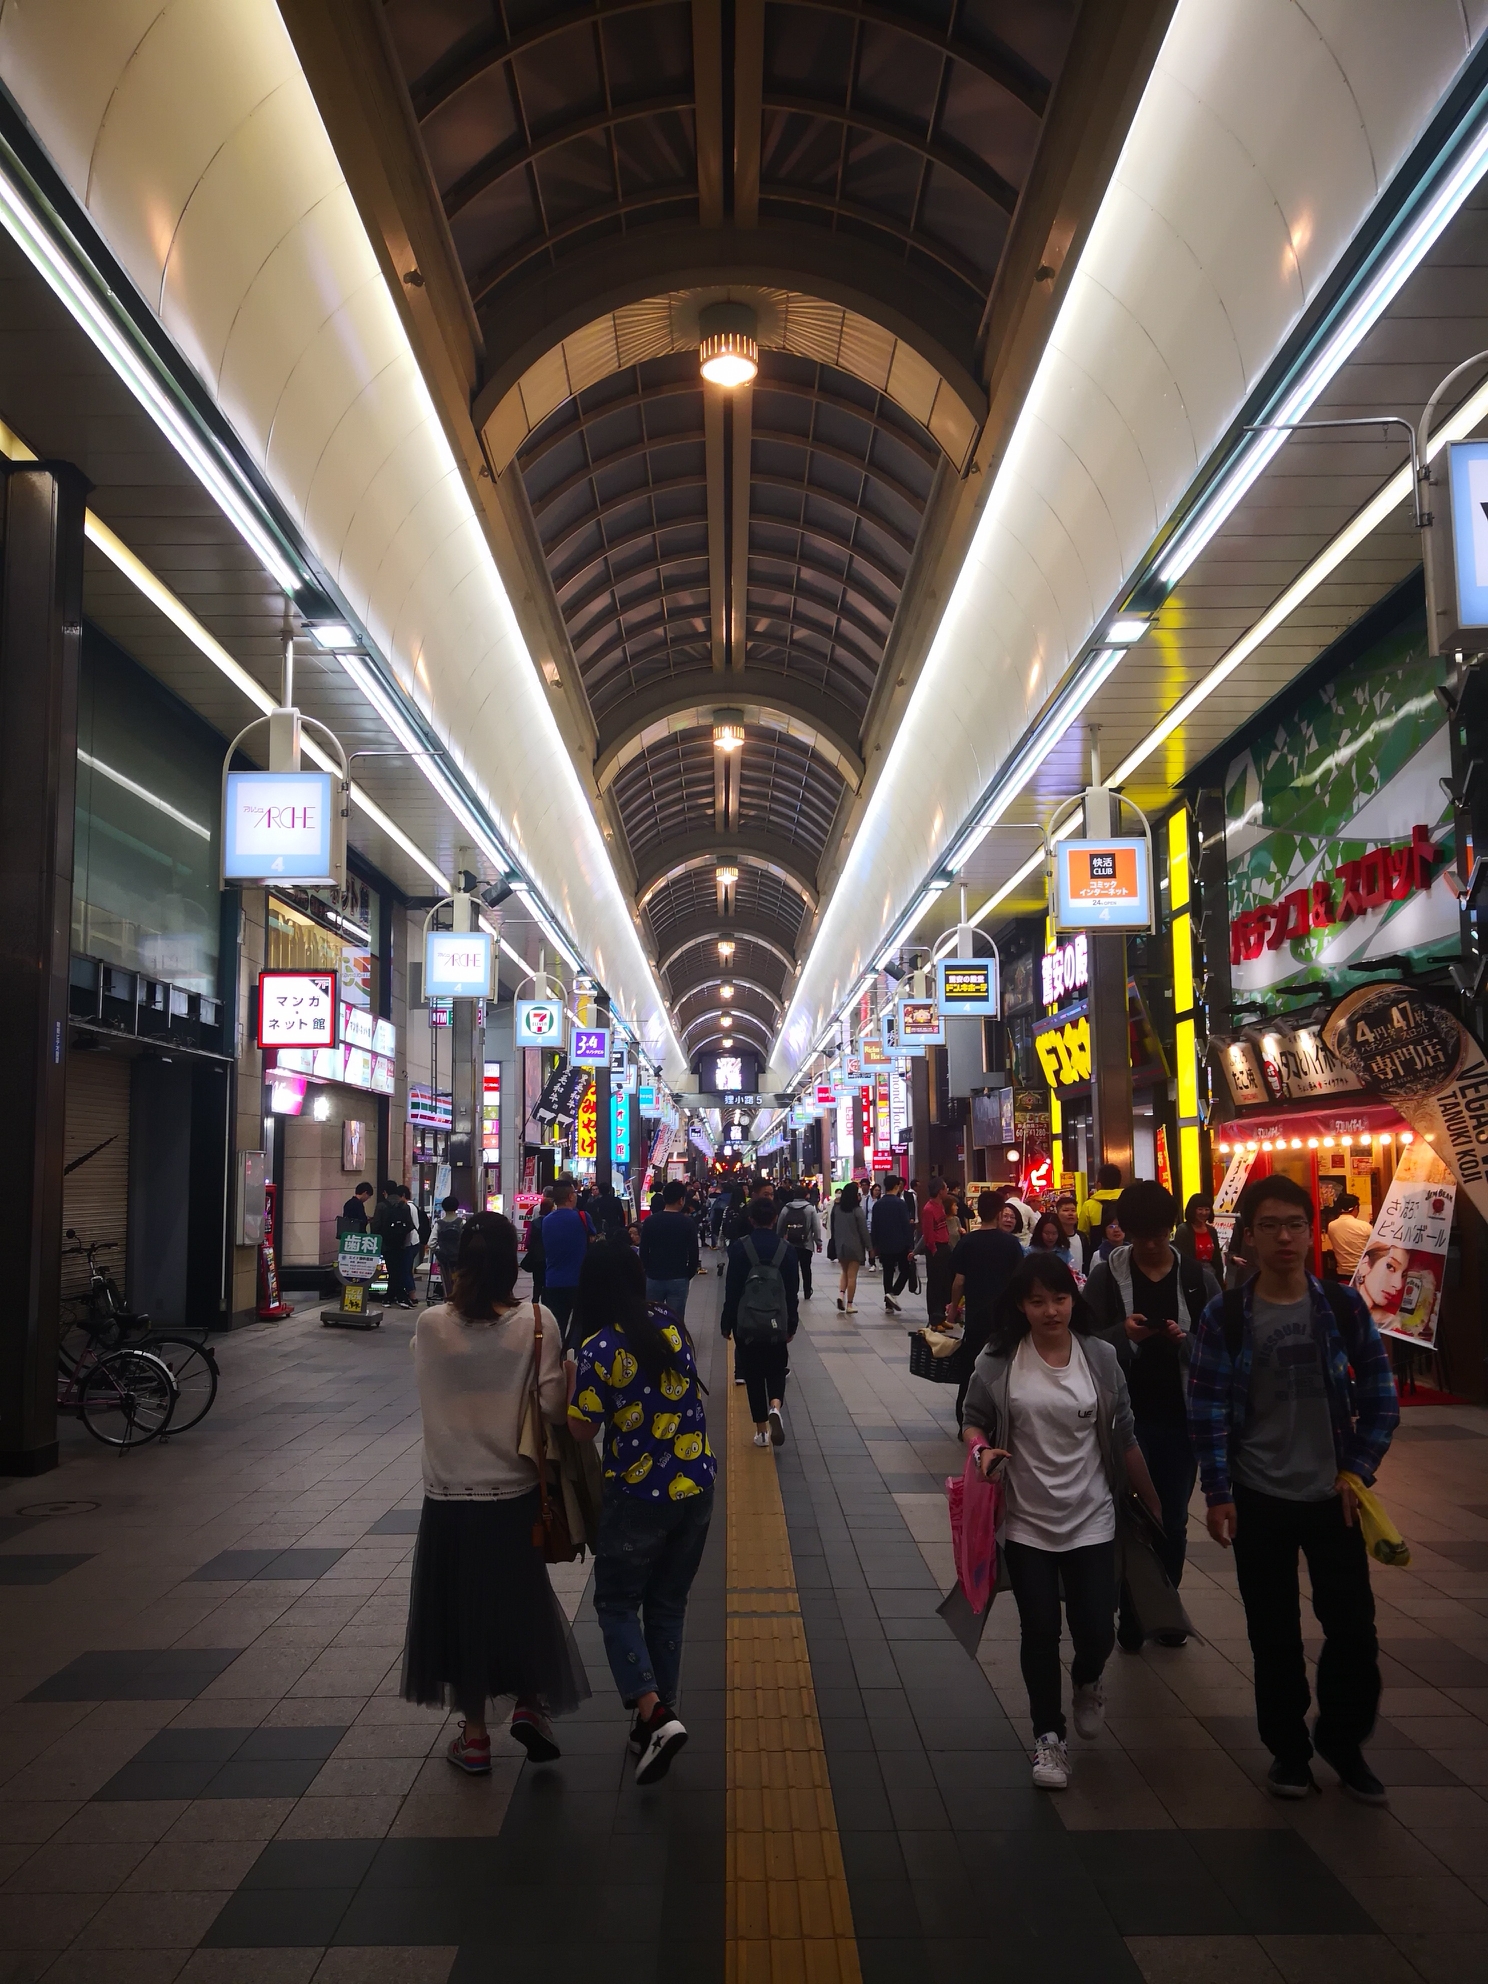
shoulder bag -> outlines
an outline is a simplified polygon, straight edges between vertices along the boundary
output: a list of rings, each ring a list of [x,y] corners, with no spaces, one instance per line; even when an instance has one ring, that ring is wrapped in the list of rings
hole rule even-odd
[[[550,1488],[547,1454],[546,1426],[542,1410],[540,1393],[543,1329],[540,1305],[534,1300],[534,1361],[530,1400],[540,1501],[539,1515],[533,1526],[532,1541],[548,1563],[568,1563],[580,1555],[582,1546],[573,1542],[562,1497],[555,1499]]]

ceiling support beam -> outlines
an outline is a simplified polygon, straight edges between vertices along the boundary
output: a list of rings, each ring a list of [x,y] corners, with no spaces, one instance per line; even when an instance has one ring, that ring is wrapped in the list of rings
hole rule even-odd
[[[711,828],[670,836],[637,857],[637,893],[642,906],[672,875],[720,864],[742,867],[750,864],[774,873],[792,885],[813,910],[818,903],[814,872],[806,865],[810,858],[798,845],[777,835],[748,830],[720,837]]]
[[[728,418],[727,395],[723,388],[705,384],[703,392],[710,617],[711,665],[714,672],[722,675],[726,665],[727,627],[726,451],[725,428]]]
[[[722,10],[715,0],[692,0],[693,79],[695,110],[695,140],[700,224],[704,227],[722,226],[725,216],[725,177],[722,48],[721,44]]]
[[[758,223],[761,154],[764,51],[764,0],[735,0],[733,201],[734,225],[753,229]]]
[[[752,421],[753,387],[745,386],[733,393],[731,405],[732,429],[729,534],[729,656],[731,673],[742,673],[746,660],[747,620],[748,547],[751,500]]]
[[[657,960],[657,970],[665,974],[688,950],[705,945],[711,947],[716,957],[718,941],[756,944],[779,960],[789,973],[794,973],[797,961],[793,953],[763,926],[746,919],[734,919],[729,921],[710,921],[694,929],[690,934],[674,940],[664,955]]]
[[[742,707],[746,724],[786,729],[806,742],[853,787],[860,784],[864,771],[851,712],[839,702],[829,701],[790,676],[750,669],[727,678],[728,707]],[[690,729],[712,721],[713,697],[724,685],[699,668],[661,680],[629,695],[602,719],[594,767],[595,779],[604,790],[633,755],[637,741],[659,724]]]

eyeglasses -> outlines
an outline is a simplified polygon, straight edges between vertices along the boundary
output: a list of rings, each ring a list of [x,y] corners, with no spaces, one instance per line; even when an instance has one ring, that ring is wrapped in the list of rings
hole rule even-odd
[[[1298,1237],[1305,1236],[1309,1230],[1309,1223],[1299,1216],[1288,1219],[1260,1219],[1255,1222],[1254,1230],[1258,1233],[1271,1237]]]

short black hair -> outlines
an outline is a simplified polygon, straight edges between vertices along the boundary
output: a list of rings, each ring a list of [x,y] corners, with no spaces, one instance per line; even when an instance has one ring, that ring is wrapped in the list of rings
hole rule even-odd
[[[458,1210],[459,1204],[458,1196],[451,1194],[442,1201],[442,1209],[447,1213],[452,1213]]]
[[[1305,1189],[1283,1174],[1273,1173],[1247,1185],[1241,1195],[1238,1208],[1238,1218],[1243,1229],[1252,1230],[1261,1205],[1268,1201],[1285,1205],[1304,1213],[1310,1228],[1316,1215],[1312,1197]]]
[[[1154,1239],[1171,1234],[1178,1221],[1178,1206],[1174,1195],[1156,1180],[1139,1180],[1125,1187],[1116,1203],[1116,1212],[1124,1232],[1134,1239]]]
[[[682,1180],[673,1180],[668,1182],[664,1189],[663,1196],[663,1202],[668,1205],[681,1203],[685,1200],[687,1193],[687,1186]]]
[[[1203,1194],[1192,1194],[1188,1200],[1184,1210],[1184,1220],[1190,1223],[1196,1210],[1202,1209],[1212,1214],[1213,1208],[1211,1198]]]
[[[747,1217],[751,1226],[762,1227],[773,1225],[775,1216],[772,1203],[762,1197],[755,1197],[749,1201],[747,1208]]]
[[[903,1188],[904,1181],[898,1173],[890,1173],[885,1181],[885,1188],[887,1192],[892,1193]]]
[[[366,1195],[372,1195],[375,1189],[370,1181],[361,1181],[354,1189],[354,1196],[360,1197]]]
[[[1066,1204],[1078,1205],[1078,1200],[1073,1192],[1060,1192],[1055,1200],[1056,1207]]]
[[[1040,1250],[1027,1255],[1006,1286],[997,1306],[989,1346],[995,1353],[1008,1354],[1030,1333],[1031,1326],[1022,1305],[1036,1285],[1058,1294],[1072,1297],[1070,1325],[1073,1332],[1082,1336],[1092,1334],[1096,1325],[1096,1318],[1080,1291],[1069,1266],[1057,1252]]]
[[[1345,1192],[1336,1200],[1332,1209],[1334,1214],[1350,1213],[1359,1211],[1360,1201],[1356,1194]]]
[[[1096,1180],[1097,1189],[1114,1189],[1121,1186],[1122,1180],[1120,1167],[1113,1163],[1104,1163],[1097,1169]]]
[[[394,1195],[398,1192],[399,1188],[397,1181],[392,1179],[387,1179],[384,1184],[383,1189],[384,1196]]]
[[[999,1198],[998,1194],[989,1189],[983,1191],[978,1195],[977,1204],[978,1219],[984,1224],[990,1224],[999,1216],[1001,1205],[1007,1201]]]

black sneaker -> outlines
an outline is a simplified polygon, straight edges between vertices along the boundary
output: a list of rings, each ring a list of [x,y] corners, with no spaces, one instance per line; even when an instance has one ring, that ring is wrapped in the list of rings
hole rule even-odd
[[[1190,1637],[1186,1631],[1174,1629],[1174,1630],[1158,1632],[1155,1636],[1158,1645],[1165,1648],[1180,1648],[1187,1645]]]
[[[1118,1624],[1117,1639],[1118,1646],[1124,1651],[1130,1653],[1141,1653],[1146,1638],[1140,1628],[1134,1623],[1123,1618]]]
[[[1359,1802],[1378,1807],[1388,1805],[1388,1790],[1369,1768],[1357,1746],[1350,1752],[1339,1750],[1331,1752],[1313,1734],[1314,1747],[1318,1756],[1334,1771],[1346,1793]]]
[[[644,1752],[650,1739],[649,1723],[636,1711],[633,1716],[632,1722],[627,1739],[627,1747],[638,1757]]]
[[[646,1727],[646,1745],[634,1774],[636,1783],[643,1786],[660,1780],[667,1772],[675,1756],[687,1743],[688,1733],[674,1711],[664,1705],[654,1712]]]
[[[1311,1793],[1319,1790],[1306,1761],[1290,1761],[1277,1758],[1273,1763],[1267,1775],[1266,1786],[1273,1796],[1284,1799],[1303,1800]]]

